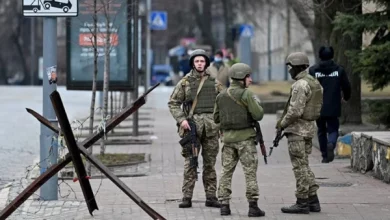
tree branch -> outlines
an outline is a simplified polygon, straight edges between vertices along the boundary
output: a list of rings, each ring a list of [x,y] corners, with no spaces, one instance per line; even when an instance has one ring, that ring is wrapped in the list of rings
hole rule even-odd
[[[310,16],[305,8],[304,4],[299,0],[287,0],[287,1],[290,7],[291,6],[297,17],[300,22],[304,28],[308,31],[309,35],[312,39],[315,36],[314,31],[314,22],[312,18]]]

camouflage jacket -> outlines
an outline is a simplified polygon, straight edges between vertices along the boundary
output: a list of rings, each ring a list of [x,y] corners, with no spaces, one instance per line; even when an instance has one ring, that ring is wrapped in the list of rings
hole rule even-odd
[[[183,78],[177,83],[172,93],[168,102],[168,107],[173,117],[180,126],[182,121],[186,120],[187,116],[186,115],[181,107],[185,100],[189,100],[191,96],[190,91],[190,83]],[[197,128],[197,132],[200,136],[205,131],[206,136],[209,137],[217,135],[219,130],[219,125],[214,122],[212,113],[205,113],[203,114],[194,114],[193,119],[196,124]],[[199,80],[201,80],[201,75],[192,69],[186,76],[191,76],[195,77]],[[217,80],[215,84],[216,88],[216,92],[219,92],[219,85]],[[184,132],[179,128],[179,135],[181,136]],[[208,75],[210,73],[204,72]]]
[[[288,107],[286,113],[281,120],[281,125],[286,133],[291,133],[305,137],[314,137],[317,130],[316,126],[315,121],[308,121],[301,119],[301,117],[304,111],[305,106],[307,102],[310,98],[312,94],[309,84],[304,80],[301,79],[309,72],[306,70],[297,75],[296,78],[297,81],[292,85],[291,90],[291,94],[290,103]]]
[[[249,89],[245,89],[245,91],[239,101],[245,105],[253,120],[256,121],[261,121],[264,115],[264,112],[259,100]],[[250,138],[256,138],[256,132],[254,128],[245,128],[247,129],[233,130],[227,130],[221,131],[222,135],[222,141],[225,143],[234,143],[247,140]],[[220,114],[223,114],[223,110],[222,112],[220,108],[217,101],[214,109],[214,120],[216,123],[220,123]],[[243,87],[238,81],[232,81],[230,88],[235,89]],[[220,95],[217,95],[217,100],[220,98]]]

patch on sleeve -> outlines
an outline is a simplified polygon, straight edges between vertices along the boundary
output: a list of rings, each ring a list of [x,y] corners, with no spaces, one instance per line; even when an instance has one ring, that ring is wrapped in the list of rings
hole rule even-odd
[[[261,104],[261,102],[259,98],[255,95],[252,96],[252,97],[257,103]]]
[[[295,88],[292,92],[291,102],[295,102],[297,98],[298,94],[298,90],[296,89]]]

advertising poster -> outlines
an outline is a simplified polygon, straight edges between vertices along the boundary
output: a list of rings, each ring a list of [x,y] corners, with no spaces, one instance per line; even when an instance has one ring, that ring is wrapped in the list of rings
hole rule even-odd
[[[98,70],[97,81],[98,90],[102,90],[103,74],[104,76],[105,47],[107,36],[106,30],[109,29],[110,35],[110,90],[130,90],[131,86],[130,63],[131,42],[129,30],[131,30],[128,20],[128,12],[129,10],[128,1],[124,0],[103,0],[97,2],[97,40],[98,62],[97,60]],[[79,17],[68,19],[68,49],[68,60],[67,85],[68,89],[87,90],[91,90],[94,70],[94,44],[93,40],[94,30],[94,9],[93,0],[79,0]],[[105,22],[108,15],[109,23]],[[110,4],[107,8],[105,4]]]

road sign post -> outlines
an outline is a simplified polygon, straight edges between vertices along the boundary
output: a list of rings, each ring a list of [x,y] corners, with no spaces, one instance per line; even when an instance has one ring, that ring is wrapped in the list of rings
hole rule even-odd
[[[44,73],[48,74],[50,67],[55,67],[57,63],[57,43],[56,39],[57,35],[57,18],[53,17],[45,17],[43,20],[43,62],[44,74],[42,83],[43,87],[43,116],[49,119],[53,124],[57,125],[55,113],[50,101],[49,95],[56,89],[56,84],[54,83],[49,84],[49,80]],[[41,173],[45,172],[50,165],[57,163],[58,151],[58,146],[54,143],[58,143],[54,140],[56,135],[56,134],[49,130],[43,125],[41,125],[40,145],[41,143],[40,152],[40,163]],[[42,186],[40,190],[40,194],[43,200],[58,200],[58,177],[56,174]]]
[[[27,17],[73,17],[78,15],[78,0],[23,0],[23,15]]]
[[[239,28],[239,47],[238,54],[240,61],[241,62],[245,63],[250,66],[252,65],[251,40],[254,34],[254,30],[252,25],[245,24],[241,24]],[[254,73],[254,81],[258,81],[257,80]]]
[[[77,16],[78,12],[78,0],[23,0],[23,15],[26,17],[43,17],[43,76],[42,80],[43,90],[43,116],[48,119],[53,125],[57,126],[58,123],[56,117],[49,95],[56,89],[57,75],[57,17],[64,17]],[[45,126],[41,124],[40,135],[40,172],[43,173],[52,165],[57,163],[58,155],[58,147],[56,139],[57,135]],[[58,200],[58,176],[55,175],[40,188],[40,197],[44,200]]]
[[[151,20],[150,16],[151,14],[151,0],[146,0],[146,16],[147,20],[146,31],[146,70],[145,89],[149,88],[150,87],[151,71],[151,54],[150,50],[151,48],[151,32],[150,28]]]
[[[146,81],[147,88],[150,86],[151,74],[152,57],[151,42],[151,30],[155,30],[160,31],[169,29],[168,28],[168,15],[166,11],[151,11],[151,0],[146,0],[146,7],[148,23],[147,22],[146,45],[146,75],[147,83]]]
[[[136,100],[138,97],[139,81],[138,54],[138,27],[139,29],[138,23],[139,13],[138,15],[139,8],[139,4],[138,0],[134,0],[133,3],[133,63],[133,77],[134,83],[133,100]],[[139,125],[139,121],[138,112],[133,113],[133,136],[138,136],[139,132],[138,125]]]
[[[168,16],[166,11],[153,11],[150,13],[150,17],[151,21],[150,26],[151,30],[167,30],[168,24]]]

